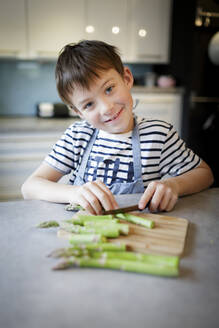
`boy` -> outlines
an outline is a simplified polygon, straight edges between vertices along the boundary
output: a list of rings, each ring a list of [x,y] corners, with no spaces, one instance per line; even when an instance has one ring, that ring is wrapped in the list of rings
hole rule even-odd
[[[142,193],[139,203],[139,209],[143,209],[149,204],[150,211],[170,211],[176,203],[179,196],[198,192],[210,186],[213,182],[213,176],[209,166],[189,149],[185,145],[171,125],[163,121],[142,119],[135,118],[133,114],[133,100],[130,91],[133,85],[133,76],[128,67],[124,67],[115,47],[100,41],[85,41],[75,44],[70,44],[64,47],[58,59],[56,67],[56,76],[57,88],[61,99],[77,113],[85,121],[76,122],[69,127],[40,166],[26,181],[22,187],[22,192],[25,199],[38,199],[62,203],[75,203],[80,205],[92,214],[100,214],[102,209],[107,210],[119,208],[113,194]],[[71,173],[69,184],[65,185],[57,182],[63,175]]]

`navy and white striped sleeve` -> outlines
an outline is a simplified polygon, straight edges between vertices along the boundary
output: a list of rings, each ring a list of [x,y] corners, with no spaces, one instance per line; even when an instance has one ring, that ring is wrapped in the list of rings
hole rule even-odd
[[[174,129],[171,125],[166,137],[165,142],[161,153],[161,157],[159,167],[160,165],[160,173],[162,177],[167,176],[177,176],[182,174],[196,167],[200,164],[201,160],[191,149],[187,147],[185,142],[179,137],[178,133]]]
[[[52,151],[47,156],[44,161],[52,167],[64,174],[69,174],[73,170],[75,170],[80,162],[83,155],[88,142],[94,130],[84,121],[79,121],[81,122],[76,122],[69,127],[62,136],[53,147]]]
[[[74,161],[75,160],[74,155],[73,135],[71,130],[72,129],[68,128],[58,141],[57,141],[52,150],[45,159],[44,161],[52,167],[57,170],[64,174],[66,174],[70,173],[72,169],[74,169],[75,164]]]

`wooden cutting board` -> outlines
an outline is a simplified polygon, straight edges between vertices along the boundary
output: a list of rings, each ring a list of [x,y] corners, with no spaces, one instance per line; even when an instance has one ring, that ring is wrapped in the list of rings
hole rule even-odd
[[[151,229],[146,228],[139,225],[133,224],[123,220],[119,222],[128,223],[130,228],[128,237],[122,235],[117,238],[108,239],[111,243],[116,243],[120,242],[126,244],[128,249],[137,252],[158,254],[175,255],[179,255],[179,256],[183,254],[188,226],[188,219],[167,216],[155,214],[146,213],[132,212],[132,214],[147,218],[155,221],[155,227]],[[61,237],[68,238],[70,234],[62,230],[58,230],[58,236]]]
[[[126,244],[130,250],[137,252],[148,253],[160,254],[175,255],[182,255],[184,249],[186,238],[188,226],[188,220],[181,218],[167,216],[155,214],[146,213],[132,212],[133,214],[138,216],[147,218],[155,221],[155,227],[152,229],[145,228],[136,224],[128,223],[130,228],[128,236],[121,236],[115,239],[117,240],[110,239],[111,242],[117,242],[119,241]]]

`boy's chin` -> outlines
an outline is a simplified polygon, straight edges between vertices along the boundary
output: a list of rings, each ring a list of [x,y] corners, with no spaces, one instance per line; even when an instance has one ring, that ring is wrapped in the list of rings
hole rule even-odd
[[[110,126],[103,126],[102,129],[103,130],[106,132],[113,134],[121,134],[130,132],[133,128],[133,125],[132,124],[126,125],[128,124],[125,124],[127,122],[124,122],[124,124],[117,125],[113,125],[113,124]]]

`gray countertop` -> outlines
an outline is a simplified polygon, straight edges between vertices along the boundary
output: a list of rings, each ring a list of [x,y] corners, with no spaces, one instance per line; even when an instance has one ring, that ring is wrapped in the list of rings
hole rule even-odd
[[[26,136],[42,133],[47,133],[48,135],[54,132],[58,132],[62,133],[74,122],[80,118],[41,118],[28,116],[24,117],[20,116],[13,116],[11,117],[0,117],[0,136],[1,138],[10,136],[11,138],[14,136],[22,136],[22,134],[26,133]]]
[[[41,221],[51,219],[59,220],[71,217],[71,213],[64,210],[64,205],[56,204],[40,201],[20,201],[0,203],[1,222],[0,227],[1,232],[0,245],[0,328],[36,328],[40,327],[57,328],[112,327],[127,328],[131,327],[176,328],[180,327],[203,328],[218,327],[219,317],[219,256],[219,189],[213,188],[197,194],[181,198],[173,211],[164,215],[183,217],[190,221],[185,251],[181,261],[180,276],[176,278],[167,278],[102,269],[83,269],[77,268],[64,271],[51,271],[52,266],[57,263],[57,259],[52,259],[45,256],[56,248],[67,245],[67,241],[57,238],[55,228],[49,229],[36,229],[35,225]],[[118,197],[120,205],[135,203],[141,195],[127,195]]]

